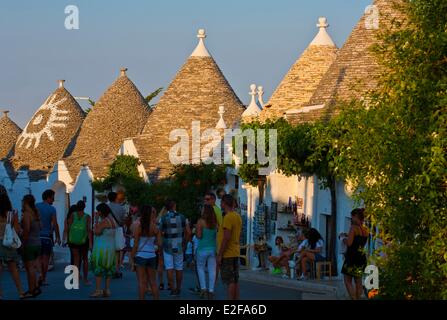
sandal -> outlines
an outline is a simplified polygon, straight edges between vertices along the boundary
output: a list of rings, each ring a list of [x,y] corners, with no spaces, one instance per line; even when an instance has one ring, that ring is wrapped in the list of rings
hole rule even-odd
[[[162,283],[160,283],[159,288],[159,290],[164,290],[164,284]]]
[[[29,291],[26,291],[26,292],[21,295],[20,294],[20,299],[28,299],[36,297]]]
[[[32,297],[36,297],[39,296],[42,292],[40,288],[39,287],[35,289],[32,294],[34,296]]]
[[[104,291],[102,290],[97,290],[89,296],[91,297],[89,298],[100,298],[104,297]]]
[[[109,290],[104,290],[103,297],[106,298],[110,297],[111,295],[111,291]]]
[[[200,299],[204,299],[208,297],[208,293],[206,289],[202,289],[200,293]]]

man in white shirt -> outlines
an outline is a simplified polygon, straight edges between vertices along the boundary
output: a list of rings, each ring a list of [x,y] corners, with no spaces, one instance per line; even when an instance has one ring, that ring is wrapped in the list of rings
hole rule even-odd
[[[123,228],[126,219],[127,213],[116,192],[111,192],[108,194],[108,198],[109,202],[108,205],[112,211],[112,215],[114,219],[119,226],[119,228]],[[122,273],[120,269],[123,259],[123,250],[121,249],[116,251],[116,271],[113,278],[122,278]]]
[[[324,247],[324,241],[322,237],[319,232],[315,228],[311,228],[308,233],[307,238],[299,245],[298,250],[300,254],[301,262],[301,268],[302,272],[301,277],[297,280],[305,280],[307,272],[307,262],[312,263],[323,261],[326,259],[322,256],[322,252]]]

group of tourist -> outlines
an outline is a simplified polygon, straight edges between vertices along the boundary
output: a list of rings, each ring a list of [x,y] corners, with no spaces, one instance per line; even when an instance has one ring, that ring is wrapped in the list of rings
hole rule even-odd
[[[91,298],[106,298],[111,296],[110,284],[112,278],[121,278],[125,251],[129,252],[129,260],[137,278],[139,299],[144,299],[149,292],[155,300],[160,298],[160,290],[165,290],[164,277],[165,270],[171,296],[179,296],[182,288],[184,264],[194,266],[198,284],[198,293],[201,298],[213,299],[219,272],[224,284],[228,286],[228,299],[239,299],[239,274],[240,240],[242,225],[241,217],[235,210],[237,203],[231,194],[222,195],[220,207],[216,205],[216,195],[211,192],[206,193],[199,220],[193,226],[184,215],[178,212],[175,201],[168,199],[159,214],[152,205],[133,206],[127,211],[124,206],[125,196],[123,192],[109,192],[108,202],[98,204],[93,218],[85,212],[85,201],[80,201],[70,207],[64,226],[62,245],[70,248],[71,263],[83,271],[83,285],[91,285],[88,276],[90,270],[95,275],[95,288]],[[42,202],[37,203],[33,195],[24,195],[20,215],[13,209],[6,190],[0,186],[0,274],[4,265],[7,265],[18,292],[20,299],[34,298],[42,293],[42,287],[47,285],[47,274],[54,244],[62,244],[54,205],[55,192],[47,189],[42,195]],[[364,224],[364,209],[353,209],[352,214],[352,224],[349,232],[339,235],[347,248],[342,270],[347,291],[352,299],[359,299],[363,293],[362,276],[367,263],[364,250],[369,234]],[[300,236],[301,243],[295,247],[286,247],[281,236],[276,237],[274,249],[268,259],[274,268],[272,273],[282,273],[282,267],[290,274],[289,261],[297,257],[299,274],[298,280],[308,279],[308,265],[325,260],[322,254],[324,245],[323,238],[316,229],[312,228]],[[16,234],[22,244],[17,247],[3,244],[8,227]],[[26,271],[28,288],[24,291],[19,275],[18,265],[21,257]]]
[[[155,300],[160,298],[160,291],[165,289],[163,275],[166,270],[170,296],[179,296],[181,292],[186,249],[193,237],[191,225],[187,218],[177,211],[176,203],[172,200],[167,201],[158,215],[154,206],[146,205],[139,207],[133,206],[127,211],[123,204],[125,197],[123,192],[109,192],[108,202],[98,204],[93,217],[85,212],[85,201],[80,201],[70,207],[64,223],[62,242],[59,232],[55,209],[53,205],[55,194],[53,190],[46,190],[42,196],[42,202],[36,204],[33,194],[24,196],[20,215],[12,207],[11,202],[5,189],[0,187],[0,273],[4,264],[8,265],[9,270],[18,291],[20,299],[34,298],[42,293],[42,287],[48,285],[46,278],[50,258],[55,244],[70,247],[70,264],[76,266],[82,273],[83,285],[90,286],[89,271],[95,275],[95,289],[89,297],[96,298],[106,298],[112,295],[110,288],[111,278],[122,278],[121,266],[127,249],[132,270],[136,272],[139,299],[144,299],[149,292]],[[200,288],[199,297],[213,299],[215,286],[220,272],[224,284],[228,285],[228,299],[239,299],[239,268],[240,240],[242,221],[240,215],[235,210],[237,203],[231,195],[222,195],[221,208],[216,205],[216,195],[209,191],[204,198],[203,208],[194,229],[193,259]],[[21,241],[20,248],[2,245],[9,225]],[[25,292],[20,281],[18,264],[21,256],[26,270],[29,289]]]
[[[296,254],[299,262],[298,267],[301,267],[301,275],[297,280],[304,280],[308,278],[308,264],[313,264],[313,263],[326,260],[325,259],[322,254],[324,243],[322,236],[315,228],[311,228],[305,234],[300,234],[298,240],[302,242],[296,247],[289,247],[285,246],[283,238],[280,236],[275,237],[275,245],[272,251],[272,255],[268,259],[272,264],[274,274],[282,273],[281,269],[286,268],[286,273],[283,277],[289,277],[286,275],[290,274],[290,266],[289,262]]]
[[[367,264],[367,257],[364,249],[368,240],[369,232],[364,222],[365,218],[365,209],[361,208],[357,208],[351,211],[351,225],[349,233],[343,233],[338,236],[346,247],[344,255],[344,263],[341,271],[344,276],[344,280],[345,286],[350,297],[354,300],[360,299],[363,292],[362,278]],[[308,278],[308,266],[317,262],[325,261],[325,257],[322,254],[324,245],[324,241],[321,235],[315,228],[311,228],[304,234],[300,234],[298,240],[302,242],[296,247],[286,247],[283,239],[280,235],[275,238],[275,245],[270,256],[268,258],[273,267],[272,274],[282,274],[282,268],[286,269],[285,278],[290,272],[290,266],[289,261],[293,259],[299,261],[296,269],[301,271],[298,280],[304,280]]]
[[[42,195],[42,202],[37,203],[33,195],[25,195],[22,201],[21,213],[20,217],[16,210],[13,210],[11,202],[5,188],[0,185],[0,273],[2,272],[3,264],[7,265],[19,295],[19,299],[27,299],[39,296],[42,292],[42,287],[48,285],[46,278],[53,249],[55,243],[60,244],[61,242],[58,225],[56,217],[56,211],[52,205],[54,201],[55,192],[51,190],[46,190]],[[19,263],[21,257],[26,271],[28,290],[24,291],[19,275]],[[5,245],[4,240],[6,236],[10,237],[14,236],[19,239]],[[0,290],[0,300],[3,298]]]
[[[236,203],[232,195],[223,195],[220,209],[216,204],[216,195],[210,191],[205,195],[203,208],[195,228],[194,242],[190,224],[184,215],[178,212],[175,201],[169,199],[158,215],[156,209],[149,205],[132,208],[132,216],[127,221],[132,240],[130,255],[130,261],[137,275],[139,299],[145,299],[146,294],[150,291],[154,299],[159,299],[159,291],[165,289],[163,277],[164,269],[167,274],[168,286],[171,296],[180,296],[183,278],[183,272],[188,243],[195,243],[193,250],[194,261],[200,286],[200,297],[213,299],[217,275],[220,269],[223,282],[228,286],[228,294],[230,299],[239,299],[239,271],[240,237],[242,225],[241,217],[234,210]],[[114,265],[116,250],[116,240],[117,234],[113,232],[120,224],[115,218],[116,212],[106,204],[100,204],[97,208],[97,218],[94,229],[95,238],[91,260],[96,278],[96,289],[91,297],[110,297],[110,280],[115,270]],[[105,288],[100,287],[105,278]],[[114,198],[112,193],[109,200]]]

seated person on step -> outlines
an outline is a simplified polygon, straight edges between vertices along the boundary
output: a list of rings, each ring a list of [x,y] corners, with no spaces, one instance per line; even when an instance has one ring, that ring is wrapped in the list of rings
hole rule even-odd
[[[323,261],[326,259],[321,254],[324,246],[324,242],[322,237],[318,231],[314,228],[311,228],[308,233],[307,239],[302,242],[298,248],[298,252],[300,253],[301,264],[301,268],[302,274],[299,280],[303,280],[306,278],[307,270],[307,262],[312,264],[316,262]]]
[[[273,274],[278,274],[282,273],[281,268],[284,267],[286,268],[287,274],[290,274],[289,261],[291,257],[294,252],[293,248],[289,248],[284,245],[284,241],[281,236],[277,236],[275,240],[275,245],[272,251],[272,255],[268,258],[274,267]]]

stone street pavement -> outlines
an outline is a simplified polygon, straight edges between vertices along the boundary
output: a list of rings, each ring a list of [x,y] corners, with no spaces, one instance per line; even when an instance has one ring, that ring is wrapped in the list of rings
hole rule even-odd
[[[33,300],[89,300],[89,295],[94,289],[93,283],[95,278],[90,274],[90,280],[93,285],[89,287],[83,286],[81,281],[79,290],[66,290],[64,284],[66,274],[64,274],[64,265],[56,265],[56,268],[48,274],[48,278],[49,286],[42,287],[43,294]],[[298,300],[302,299],[302,292],[294,289],[284,288],[241,280],[241,299],[250,300]],[[123,300],[132,300],[137,299],[137,282],[135,273],[128,271],[124,271],[122,279],[113,279],[111,285],[112,297],[108,299]],[[168,300],[177,299],[188,300],[197,300],[201,299],[195,294],[188,291],[188,289],[194,287],[195,279],[195,275],[193,271],[187,270],[184,276],[184,282],[181,296],[179,298],[169,297],[169,290],[161,291],[161,300]],[[4,300],[17,299],[18,297],[15,287],[9,274],[4,268],[0,280],[0,284],[3,294]],[[219,280],[216,290],[216,300],[225,300],[226,296],[225,289]],[[26,291],[27,286],[26,281],[26,273],[22,270],[20,273],[23,285]],[[152,299],[149,295],[147,299]]]

